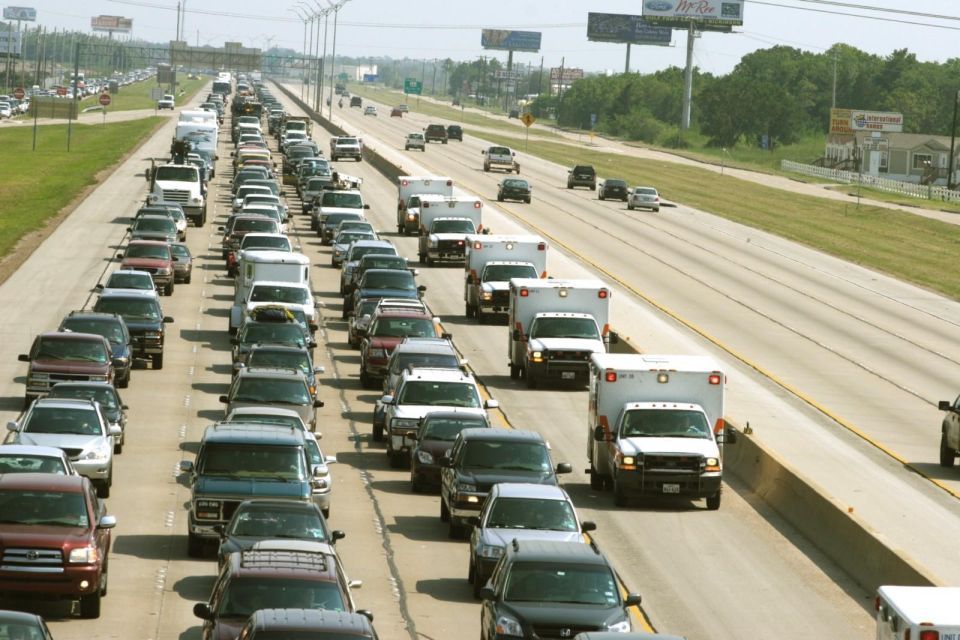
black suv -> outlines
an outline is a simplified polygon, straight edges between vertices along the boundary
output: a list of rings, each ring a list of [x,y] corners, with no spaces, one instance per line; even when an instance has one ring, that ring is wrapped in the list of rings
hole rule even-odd
[[[446,128],[441,124],[431,124],[426,127],[424,135],[425,141],[428,143],[432,141],[447,144],[448,140],[448,133]]]
[[[498,640],[506,638],[571,638],[579,633],[598,631],[630,632],[632,627],[627,607],[640,605],[640,594],[632,594],[622,597],[615,573],[608,560],[595,545],[571,542],[518,541],[514,538],[494,569],[490,580],[480,593],[483,600],[481,615],[481,640]]]
[[[594,167],[590,165],[576,165],[568,173],[567,184],[567,188],[571,189],[575,187],[587,187],[595,191],[597,187],[596,173]]]
[[[78,310],[71,312],[62,319],[57,331],[67,331],[83,333],[90,333],[102,335],[110,344],[111,358],[114,366],[116,386],[120,388],[128,387],[131,375],[133,351],[133,344],[131,334],[124,319],[118,313],[104,313]]]
[[[462,142],[463,138],[463,128],[459,125],[448,125],[446,128],[446,132],[448,140],[457,140]]]
[[[165,337],[165,325],[174,321],[172,317],[164,316],[155,292],[138,290],[121,293],[117,292],[106,292],[100,295],[92,311],[120,315],[126,323],[132,337],[133,357],[150,358],[154,369],[162,369]]]
[[[558,485],[557,474],[572,473],[571,465],[567,463],[553,464],[546,442],[540,434],[532,431],[479,428],[469,428],[460,432],[448,455],[440,458],[441,473],[440,520],[449,523],[450,538],[462,537],[466,532],[468,518],[479,514],[487,495],[494,484],[502,482],[519,482]]]
[[[620,179],[606,179],[601,184],[598,193],[598,200],[615,199],[625,202],[628,200],[630,190],[626,182]]]
[[[352,96],[350,99],[350,107],[362,107],[362,98],[359,96]]]

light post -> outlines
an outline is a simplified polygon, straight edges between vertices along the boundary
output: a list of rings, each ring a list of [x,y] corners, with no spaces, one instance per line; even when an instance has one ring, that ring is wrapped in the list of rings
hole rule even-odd
[[[304,25],[304,34],[303,49],[305,58],[306,58],[307,44],[307,24],[308,20],[305,14],[301,14],[299,8],[299,4],[294,7],[288,8],[288,11],[295,13],[302,21]],[[304,98],[305,74],[301,73],[301,98]]]
[[[310,98],[310,90],[311,86],[310,77],[310,68],[309,59],[310,53],[313,47],[313,30],[312,26],[314,21],[318,19],[317,15],[313,12],[311,7],[303,0],[299,0],[297,7],[302,10],[307,20],[310,24],[309,29],[309,41],[304,50],[303,70],[304,82],[306,85],[306,101],[309,102]],[[318,89],[313,86],[314,92]]]
[[[314,50],[314,58],[317,63],[317,67],[315,85],[317,88],[314,99],[314,110],[322,114],[321,100],[323,83],[323,74],[325,62],[326,48],[326,26],[328,22],[328,15],[331,9],[322,7],[316,0],[313,0],[317,10],[316,40]],[[323,58],[320,57],[320,24],[319,19],[324,17],[324,43]]]
[[[336,50],[336,41],[338,16],[339,10],[350,0],[341,0],[336,3],[331,2],[328,0],[327,1],[334,13],[334,20],[333,37],[331,55],[331,63],[330,78],[331,98],[328,119],[332,120],[332,106],[334,91],[334,81]]]
[[[954,159],[955,147],[956,127],[958,107],[958,103],[960,103],[960,90],[958,90],[954,97],[953,114],[951,130],[951,138],[949,164],[947,179],[948,190],[953,188]]]

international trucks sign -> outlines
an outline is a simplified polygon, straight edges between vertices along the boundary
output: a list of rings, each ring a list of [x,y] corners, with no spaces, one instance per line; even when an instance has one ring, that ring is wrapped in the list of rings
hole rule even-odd
[[[663,26],[686,28],[692,22],[697,29],[726,28],[743,25],[744,0],[644,0],[642,7],[642,16],[648,23]]]
[[[892,133],[903,132],[903,114],[894,112],[883,112],[849,109],[843,109],[835,108],[830,111],[830,134],[841,134],[850,135],[860,131],[874,131],[884,133]]]

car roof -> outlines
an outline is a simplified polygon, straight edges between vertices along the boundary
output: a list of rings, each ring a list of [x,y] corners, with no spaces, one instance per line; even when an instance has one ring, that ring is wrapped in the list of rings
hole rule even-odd
[[[36,624],[42,621],[42,619],[39,615],[32,613],[10,610],[0,610],[0,624],[9,624],[13,623],[26,624]]]
[[[284,540],[265,540],[257,543],[250,549],[231,554],[229,558],[230,568],[235,575],[249,573],[293,576],[299,578],[313,578],[325,581],[338,581],[338,575],[336,570],[337,556],[330,545],[314,542],[309,544],[314,548],[305,548],[304,541]]]
[[[257,344],[252,346],[250,353],[251,356],[254,352],[263,352],[267,351],[272,352],[284,352],[311,355],[306,347],[298,347],[289,345],[273,344]]]
[[[88,320],[112,320],[119,324],[125,324],[124,320],[119,314],[112,312],[102,312],[87,310],[76,310],[71,312],[61,320],[61,325],[71,319]]]
[[[522,442],[541,443],[546,444],[544,438],[538,432],[527,430],[500,429],[480,428],[469,428],[461,431],[459,435],[462,439],[467,440],[505,441]]]
[[[511,483],[497,483],[492,490],[496,492],[500,497],[515,498],[540,499],[564,501],[570,501],[570,497],[563,489],[558,486],[544,484],[522,483]]]
[[[287,509],[301,509],[305,511],[312,512],[316,511],[316,505],[312,502],[270,498],[253,498],[244,500],[238,505],[237,510],[247,507],[273,507]]]
[[[105,338],[98,334],[68,331],[50,331],[46,332],[42,332],[38,337],[46,339],[51,338],[82,341],[95,341],[99,342],[105,340]]]
[[[425,367],[405,370],[402,375],[404,380],[419,381],[433,381],[475,383],[473,376],[459,369],[450,369],[430,368]],[[532,432],[517,432],[511,431],[511,433],[534,433]]]
[[[130,240],[128,243],[128,247],[132,245],[162,246],[167,247],[168,243],[163,241],[145,240]]]
[[[239,370],[237,374],[238,378],[269,378],[274,379],[278,378],[282,379],[293,378],[303,379],[304,377],[302,372],[298,370],[290,368],[260,367],[247,367]]]
[[[248,626],[254,630],[268,629],[273,630],[306,631],[318,632],[323,631],[335,631],[342,635],[355,635],[359,637],[373,637],[372,625],[367,617],[361,614],[348,612],[319,609],[261,609],[254,612],[248,622]]]
[[[64,450],[56,447],[33,445],[5,444],[0,447],[0,455],[31,455],[61,458],[67,457]]]
[[[435,354],[448,354],[457,356],[457,353],[450,341],[443,338],[414,338],[408,337],[394,348],[394,353],[412,353]]]
[[[14,474],[0,474],[0,490],[45,490],[62,491],[79,493],[83,490],[85,477],[77,475],[64,475],[45,473],[16,473]]]
[[[233,423],[219,422],[207,427],[204,432],[202,439],[204,443],[210,442],[223,443],[253,443],[296,446],[304,442],[304,435],[294,427],[261,423]]]
[[[117,275],[117,274],[124,275],[130,275],[151,278],[152,280],[152,276],[149,272],[132,268],[122,268],[111,272],[110,276]]]
[[[44,396],[33,401],[32,407],[42,406],[47,407],[70,409],[81,409],[96,410],[96,405],[92,400],[75,398],[53,398],[48,396]]]
[[[541,562],[563,562],[581,564],[589,564],[610,567],[610,563],[595,545],[572,541],[554,541],[526,540],[520,541],[516,539],[506,546],[505,553],[508,559]]]

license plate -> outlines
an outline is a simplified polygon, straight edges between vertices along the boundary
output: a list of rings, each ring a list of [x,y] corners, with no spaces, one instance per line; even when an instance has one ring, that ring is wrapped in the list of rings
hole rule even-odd
[[[680,493],[680,485],[673,483],[666,483],[662,485],[663,493],[678,494]]]
[[[561,375],[561,379],[568,380],[575,379],[575,372],[562,372]]]

